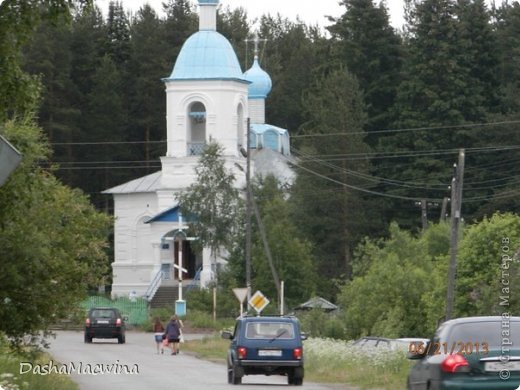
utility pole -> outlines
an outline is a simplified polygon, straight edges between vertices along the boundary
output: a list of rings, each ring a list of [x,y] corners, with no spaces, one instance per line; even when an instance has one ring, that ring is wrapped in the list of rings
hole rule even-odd
[[[460,148],[458,158],[458,164],[454,164],[456,168],[455,175],[452,180],[451,191],[451,227],[450,250],[450,260],[448,274],[447,297],[445,320],[451,319],[453,307],[455,286],[457,261],[459,228],[461,217],[462,193],[465,156],[465,150]]]
[[[271,271],[275,285],[277,290],[279,301],[282,299],[281,289],[280,285],[280,281],[273,261],[264,225],[262,221],[258,207],[255,198],[251,197],[253,208],[255,215],[259,228],[265,251]]]
[[[449,200],[449,198],[445,197],[443,199],[440,216],[439,221],[440,222],[442,222],[446,220],[447,205]]]
[[[421,212],[422,228],[424,232],[428,227],[427,210],[427,204],[426,199],[422,199],[421,202]]]
[[[249,302],[251,298],[251,228],[251,200],[250,165],[251,164],[250,157],[251,152],[250,147],[250,118],[247,118],[246,153],[246,262],[245,266],[246,270],[246,278],[247,298],[247,302]]]

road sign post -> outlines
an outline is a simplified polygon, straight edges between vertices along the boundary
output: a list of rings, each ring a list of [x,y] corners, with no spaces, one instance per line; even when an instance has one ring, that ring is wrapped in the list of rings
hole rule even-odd
[[[245,300],[247,296],[248,290],[248,288],[234,288],[233,291],[240,303],[240,315],[242,318],[243,314],[243,303]]]

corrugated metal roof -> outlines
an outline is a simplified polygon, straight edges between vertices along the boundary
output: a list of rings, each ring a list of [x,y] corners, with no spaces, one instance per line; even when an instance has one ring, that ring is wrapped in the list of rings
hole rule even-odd
[[[162,171],[156,172],[111,188],[104,191],[101,193],[108,194],[120,194],[139,193],[143,193],[154,192],[160,188]]]

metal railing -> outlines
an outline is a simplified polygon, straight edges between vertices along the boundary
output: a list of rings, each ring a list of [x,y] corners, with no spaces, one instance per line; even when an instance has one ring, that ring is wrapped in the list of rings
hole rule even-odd
[[[163,278],[163,271],[161,268],[156,274],[150,284],[144,296],[148,301],[149,303],[153,298],[153,297],[157,291],[161,284],[161,282]]]
[[[188,142],[187,145],[187,154],[188,156],[197,155],[201,155],[203,151],[205,146],[205,142]]]
[[[200,286],[200,274],[202,270],[202,267],[200,267],[196,272],[196,273],[194,277],[189,284],[186,289],[186,292],[188,292],[194,288]]]

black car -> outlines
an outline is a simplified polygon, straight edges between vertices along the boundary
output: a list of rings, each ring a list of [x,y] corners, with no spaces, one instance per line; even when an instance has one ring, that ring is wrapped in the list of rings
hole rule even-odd
[[[483,390],[518,389],[520,384],[520,317],[512,317],[505,314],[501,316],[493,316],[460,318],[447,321],[440,325],[432,339],[428,343],[418,342],[409,344],[408,357],[419,361],[411,368],[407,383],[407,388],[417,390],[479,389]]]
[[[88,313],[85,323],[84,339],[85,343],[91,343],[93,338],[109,339],[113,338],[117,338],[120,344],[125,343],[125,324],[124,319],[119,310],[115,308],[103,307],[99,307],[95,308],[91,308]]]
[[[227,363],[228,383],[240,384],[244,375],[286,375],[288,379],[288,384],[297,385],[303,385],[304,371],[303,341],[306,337],[301,333],[298,318],[291,316],[263,316],[249,317],[245,316],[237,319],[233,333],[229,332],[223,332],[221,337],[232,340],[228,352]]]

